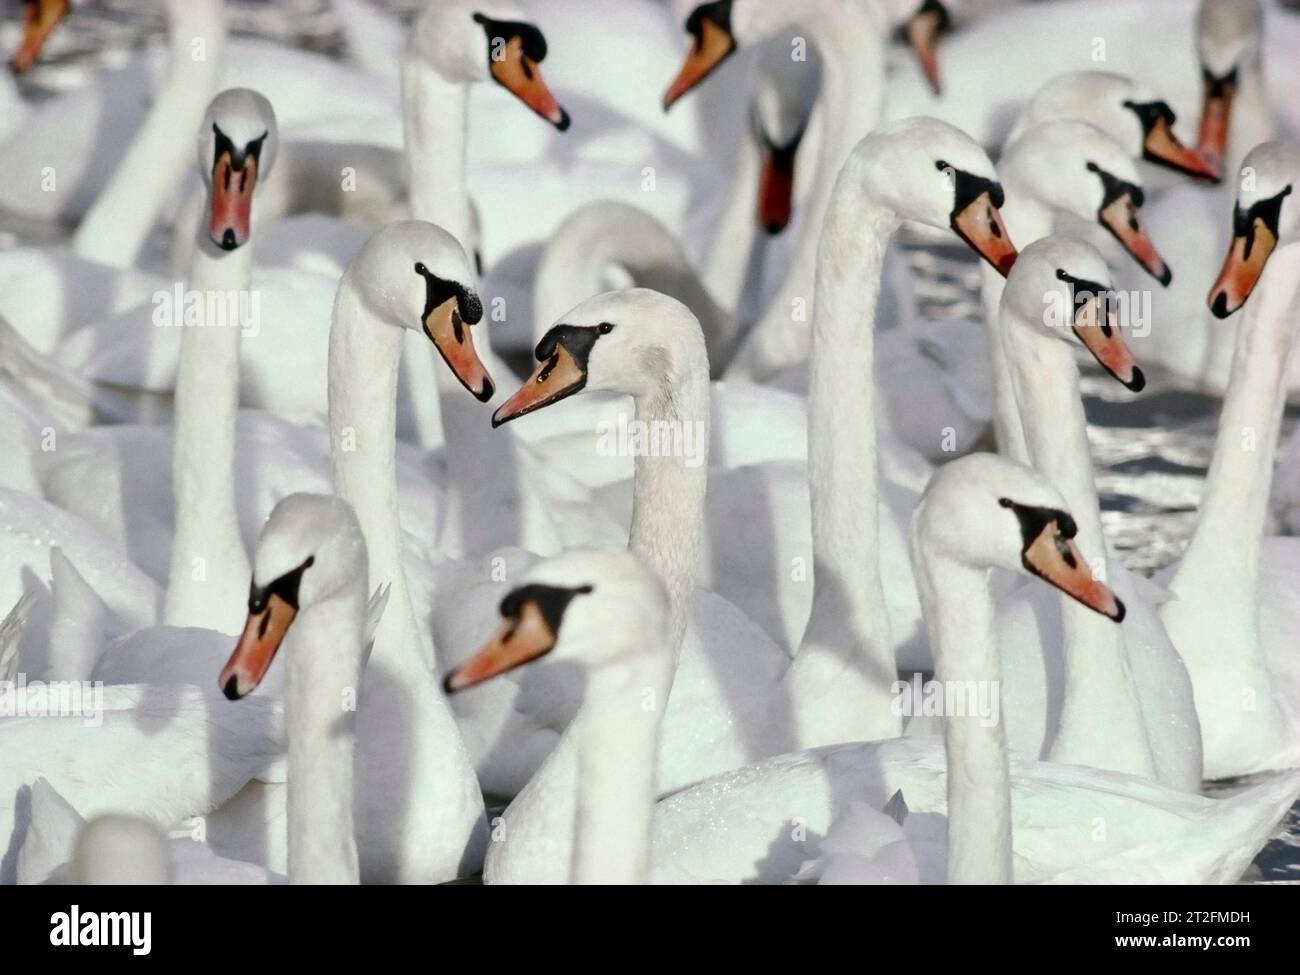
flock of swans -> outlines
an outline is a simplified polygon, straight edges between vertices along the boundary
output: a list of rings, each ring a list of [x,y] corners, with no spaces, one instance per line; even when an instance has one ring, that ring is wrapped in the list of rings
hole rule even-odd
[[[12,78],[0,79],[0,213],[70,229],[66,241],[0,252],[0,773],[0,882],[437,883],[478,876],[488,883],[1236,883],[1300,794],[1300,540],[1272,532],[1295,523],[1300,447],[1277,443],[1290,391],[1300,263],[1300,112],[1269,95],[1294,91],[1300,15],[1270,0],[669,0],[427,1],[407,25],[360,0],[332,0],[350,55],[343,61],[229,34],[222,0],[166,0],[167,44],[88,86],[34,102]],[[1107,546],[1080,388],[1081,360],[1139,396],[1153,367],[1170,384],[1222,399],[1218,433],[1191,544],[1154,579],[1126,571]],[[973,251],[982,324],[927,321],[900,241]],[[56,57],[76,0],[26,0],[15,74]],[[51,708],[62,687],[84,689],[91,704]],[[1246,777],[1228,798],[1207,798],[1205,782]]]

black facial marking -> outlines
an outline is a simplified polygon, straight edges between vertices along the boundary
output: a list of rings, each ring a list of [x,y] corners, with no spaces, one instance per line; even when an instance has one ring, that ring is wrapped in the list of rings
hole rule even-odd
[[[299,588],[304,571],[314,564],[314,556],[309,556],[301,565],[271,582],[266,587],[258,587],[254,581],[250,585],[248,608],[250,614],[262,613],[266,608],[271,595],[278,596],[296,611],[299,607]],[[264,636],[269,619],[269,615],[262,622],[260,636]]]
[[[478,295],[457,282],[441,278],[429,271],[421,261],[414,265],[415,272],[424,278],[426,283],[426,300],[421,322],[426,321],[432,311],[454,296],[456,299],[459,318],[470,325],[476,324],[482,319],[483,309]],[[461,338],[459,324],[453,318],[453,324],[457,326],[457,339]]]
[[[593,590],[593,585],[585,585],[571,588],[551,586],[539,584],[529,584],[514,589],[505,596],[500,605],[500,615],[506,620],[518,620],[524,604],[530,602],[537,606],[552,633],[558,634],[563,617],[572,600],[579,595],[590,594]]]
[[[1236,88],[1238,81],[1238,71],[1236,66],[1222,76],[1216,76],[1207,68],[1202,65],[1202,76],[1205,87],[1205,98],[1225,98]]]
[[[263,145],[268,133],[264,133],[241,148],[236,147],[214,121],[213,130],[215,139],[213,164],[214,168],[223,154],[229,151],[231,162],[231,168],[237,172],[242,171],[247,157],[251,156],[254,160],[260,164],[260,155]]]
[[[1127,193],[1135,207],[1140,207],[1144,204],[1145,198],[1143,189],[1135,184],[1119,179],[1090,161],[1086,165],[1087,170],[1098,175],[1103,185],[1104,195],[1100,210],[1104,210]]]
[[[1292,186],[1288,185],[1275,196],[1258,201],[1245,211],[1238,204],[1234,211],[1234,236],[1246,238],[1243,257],[1248,259],[1255,242],[1255,224],[1257,219],[1261,221],[1275,237],[1279,237],[1280,212],[1283,201],[1292,191]]]
[[[982,194],[987,193],[991,204],[996,208],[1004,206],[1005,198],[1002,186],[996,181],[974,175],[951,166],[945,161],[939,160],[934,164],[937,170],[951,174],[954,188],[954,205],[951,215],[953,221],[972,203]]]
[[[1024,551],[1034,544],[1047,526],[1056,522],[1058,536],[1057,549],[1064,556],[1068,556],[1067,563],[1074,569],[1074,556],[1062,542],[1079,534],[1079,527],[1067,511],[1062,511],[1058,508],[1050,508],[1038,507],[1033,504],[1019,504],[1008,498],[998,498],[996,502],[1005,508],[1010,508],[1021,525],[1021,540]]]
[[[558,346],[563,346],[570,354],[585,373],[591,351],[600,335],[609,333],[615,327],[610,323],[602,323],[596,326],[577,326],[561,324],[552,327],[541,339],[535,349],[535,359],[540,362],[554,357]]]
[[[1113,330],[1109,323],[1108,311],[1112,300],[1113,290],[1099,283],[1073,277],[1061,268],[1056,270],[1057,279],[1067,282],[1071,291],[1071,300],[1077,323],[1077,316],[1090,299],[1097,297],[1101,305],[1099,312],[1098,324],[1106,338],[1111,338]]]
[[[475,13],[472,18],[484,28],[489,44],[488,52],[489,64],[491,67],[494,43],[498,39],[507,44],[517,36],[522,42],[522,51],[526,58],[539,63],[546,58],[547,45],[544,35],[536,26],[525,22],[495,20],[480,13]]]
[[[1144,134],[1150,133],[1160,121],[1164,121],[1172,128],[1176,119],[1176,115],[1172,109],[1166,102],[1159,100],[1143,103],[1137,103],[1127,99],[1122,105],[1136,114],[1142,126]]]
[[[728,34],[732,34],[732,14],[733,0],[713,0],[698,6],[691,12],[686,21],[685,28],[696,40],[698,44],[702,37],[702,19],[710,20],[720,27]]]

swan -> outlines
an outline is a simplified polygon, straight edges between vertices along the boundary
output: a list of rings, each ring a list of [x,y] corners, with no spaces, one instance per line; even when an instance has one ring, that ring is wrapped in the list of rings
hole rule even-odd
[[[294,494],[283,499],[272,512],[257,545],[247,624],[217,682],[231,698],[241,698],[259,684],[283,643],[287,641],[288,827],[288,875],[291,883],[358,884],[360,872],[352,807],[356,737],[355,695],[362,682],[368,588],[366,544],[354,513],[344,500],[326,495]]]
[[[198,320],[183,322],[173,429],[172,490],[176,514],[163,622],[236,632],[236,613],[250,568],[239,531],[232,477],[236,448],[236,416],[239,398],[239,361],[244,315],[233,321],[209,319],[210,312],[201,312]],[[248,242],[258,182],[273,170],[278,139],[274,111],[264,96],[246,89],[232,89],[218,95],[207,108],[198,136],[199,167],[208,188],[208,213],[199,232],[187,286],[202,295],[248,294],[252,255]]]
[[[1216,802],[1119,773],[1007,758],[1003,729],[972,715],[946,723],[947,746],[937,737],[845,744],[782,756],[723,775],[659,800],[654,807],[650,878],[659,883],[787,881],[822,850],[821,836],[857,801],[879,808],[901,789],[913,817],[946,817],[950,882],[1043,882],[1073,870],[1080,882],[1092,875],[1112,876],[1115,860],[1160,846],[1142,878],[1149,882],[1235,882],[1300,790],[1300,772],[1279,776],[1232,799]],[[1123,616],[1122,604],[1090,571],[1069,537],[1073,523],[1058,492],[1029,468],[992,455],[972,455],[938,470],[917,512],[913,544],[943,680],[998,681],[1000,668],[988,571],[991,565],[1046,581],[1116,619]],[[488,883],[563,883],[584,830],[544,829],[508,813],[500,841],[492,846],[484,876]],[[477,658],[448,677],[450,688],[504,666],[525,663],[531,650],[548,642],[541,605],[521,599],[502,606],[506,622]],[[575,788],[548,761],[531,788],[542,787],[553,807],[568,806],[567,821],[574,824]],[[577,784],[586,803],[621,804],[626,797],[598,779]],[[568,603],[574,613],[601,587],[597,578],[590,595],[573,595]],[[637,641],[646,667],[657,651],[652,641]],[[583,644],[589,657],[609,652],[597,642]],[[626,750],[644,762],[652,744]],[[566,587],[587,582],[576,574],[562,578]],[[609,642],[617,626],[607,622],[601,632]],[[649,718],[636,727],[652,741]],[[625,706],[622,727],[607,732],[628,735]],[[558,634],[572,623],[564,610]],[[1097,833],[1099,815],[1108,828]],[[551,665],[543,655],[537,669]]]
[[[1112,301],[1111,276],[1102,255],[1085,243],[1071,238],[1045,237],[1022,249],[1002,297],[1000,336],[1026,440],[1028,460],[1061,491],[1076,522],[1076,545],[1095,574],[1117,588],[1130,607],[1124,628],[1105,625],[1067,600],[1043,601],[1040,588],[1023,587],[1003,608],[1004,646],[1008,648],[1007,715],[1013,748],[1021,754],[1150,777],[1168,787],[1196,791],[1202,778],[1202,755],[1197,743],[1197,720],[1188,673],[1155,612],[1149,584],[1110,562],[1103,534],[1074,350],[1081,343],[1118,382],[1137,392],[1146,382],[1123,337],[1131,322],[1121,320],[1122,306]]]
[[[544,660],[551,666],[576,665],[582,672],[583,702],[565,734],[576,742],[577,794],[569,799],[574,809],[571,867],[570,883],[645,883],[648,879],[652,817],[655,801],[655,755],[664,702],[672,685],[673,655],[668,601],[659,578],[628,552],[575,549],[536,565],[500,603],[501,625],[473,656],[448,673],[443,686],[452,695],[533,661]]]
[[[481,794],[449,707],[430,681],[435,654],[427,632],[418,624],[403,568],[395,473],[396,386],[405,329],[422,329],[465,388],[482,402],[491,397],[494,386],[474,351],[472,328],[482,319],[482,305],[471,284],[474,275],[461,245],[441,228],[418,220],[392,223],[371,237],[340,280],[330,332],[330,453],[335,491],[354,508],[367,545],[370,583],[391,586],[388,609],[380,621],[360,694],[358,783],[362,878],[434,883],[471,872],[482,858],[487,836]],[[392,794],[399,782],[406,794]]]
[[[1295,342],[1296,272],[1300,264],[1300,209],[1292,190],[1300,181],[1300,152],[1273,141],[1256,147],[1244,158],[1243,171],[1254,177],[1240,182],[1228,254],[1207,300],[1214,317],[1221,320],[1246,307],[1237,324],[1233,367],[1194,534],[1181,560],[1162,575],[1173,597],[1160,608],[1161,618],[1188,668],[1200,717],[1207,778],[1223,778],[1255,770],[1294,766],[1300,759],[1300,676],[1292,646],[1297,619],[1292,582],[1300,552],[1296,539],[1264,537],[1274,452],[1285,399],[1283,374]]]
[[[1107,132],[1087,122],[1055,119],[1028,127],[1006,147],[998,168],[1008,198],[1002,214],[1013,237],[1021,246],[1051,234],[1058,216],[1068,215],[1104,229],[1150,276],[1167,286],[1173,273],[1160,254],[1144,223],[1145,193],[1131,157]],[[1001,338],[1001,303],[1005,279],[991,268],[981,267],[981,295],[992,378],[995,434],[1002,454],[1027,463],[1025,436]]]

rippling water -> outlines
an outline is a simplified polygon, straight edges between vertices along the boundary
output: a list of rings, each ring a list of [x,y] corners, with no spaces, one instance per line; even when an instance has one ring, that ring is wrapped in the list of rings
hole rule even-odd
[[[1218,401],[1169,388],[1158,372],[1147,369],[1149,385],[1139,397],[1132,397],[1095,366],[1083,366],[1082,385],[1105,530],[1120,559],[1132,570],[1148,574],[1177,560],[1191,534],[1217,428]],[[83,84],[89,72],[125,65],[146,40],[163,30],[163,19],[157,5],[136,0],[91,0],[60,28],[62,35],[51,56],[23,80],[23,94],[34,101]],[[226,0],[232,34],[267,38],[337,57],[345,55],[345,45],[329,0],[281,0],[275,3]],[[929,318],[978,318],[978,271],[973,257],[962,248],[911,248],[907,252],[915,274],[921,313]],[[1296,806],[1258,858],[1249,880],[1300,882],[1300,804]],[[45,225],[11,225],[0,232],[0,246],[61,241],[65,231]],[[418,0],[378,0],[378,5],[406,14],[418,6]],[[1210,795],[1228,794],[1249,785],[1249,781],[1213,784]],[[1284,438],[1297,420],[1297,411],[1292,409],[1283,422]]]

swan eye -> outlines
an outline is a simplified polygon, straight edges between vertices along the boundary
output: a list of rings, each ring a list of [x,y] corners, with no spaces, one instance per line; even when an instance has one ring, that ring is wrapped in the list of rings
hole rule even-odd
[[[415,262],[414,269],[417,274],[424,275],[428,273],[425,265],[421,262]]]
[[[614,324],[605,322],[598,325],[597,330],[599,334],[608,334],[614,330]]]

